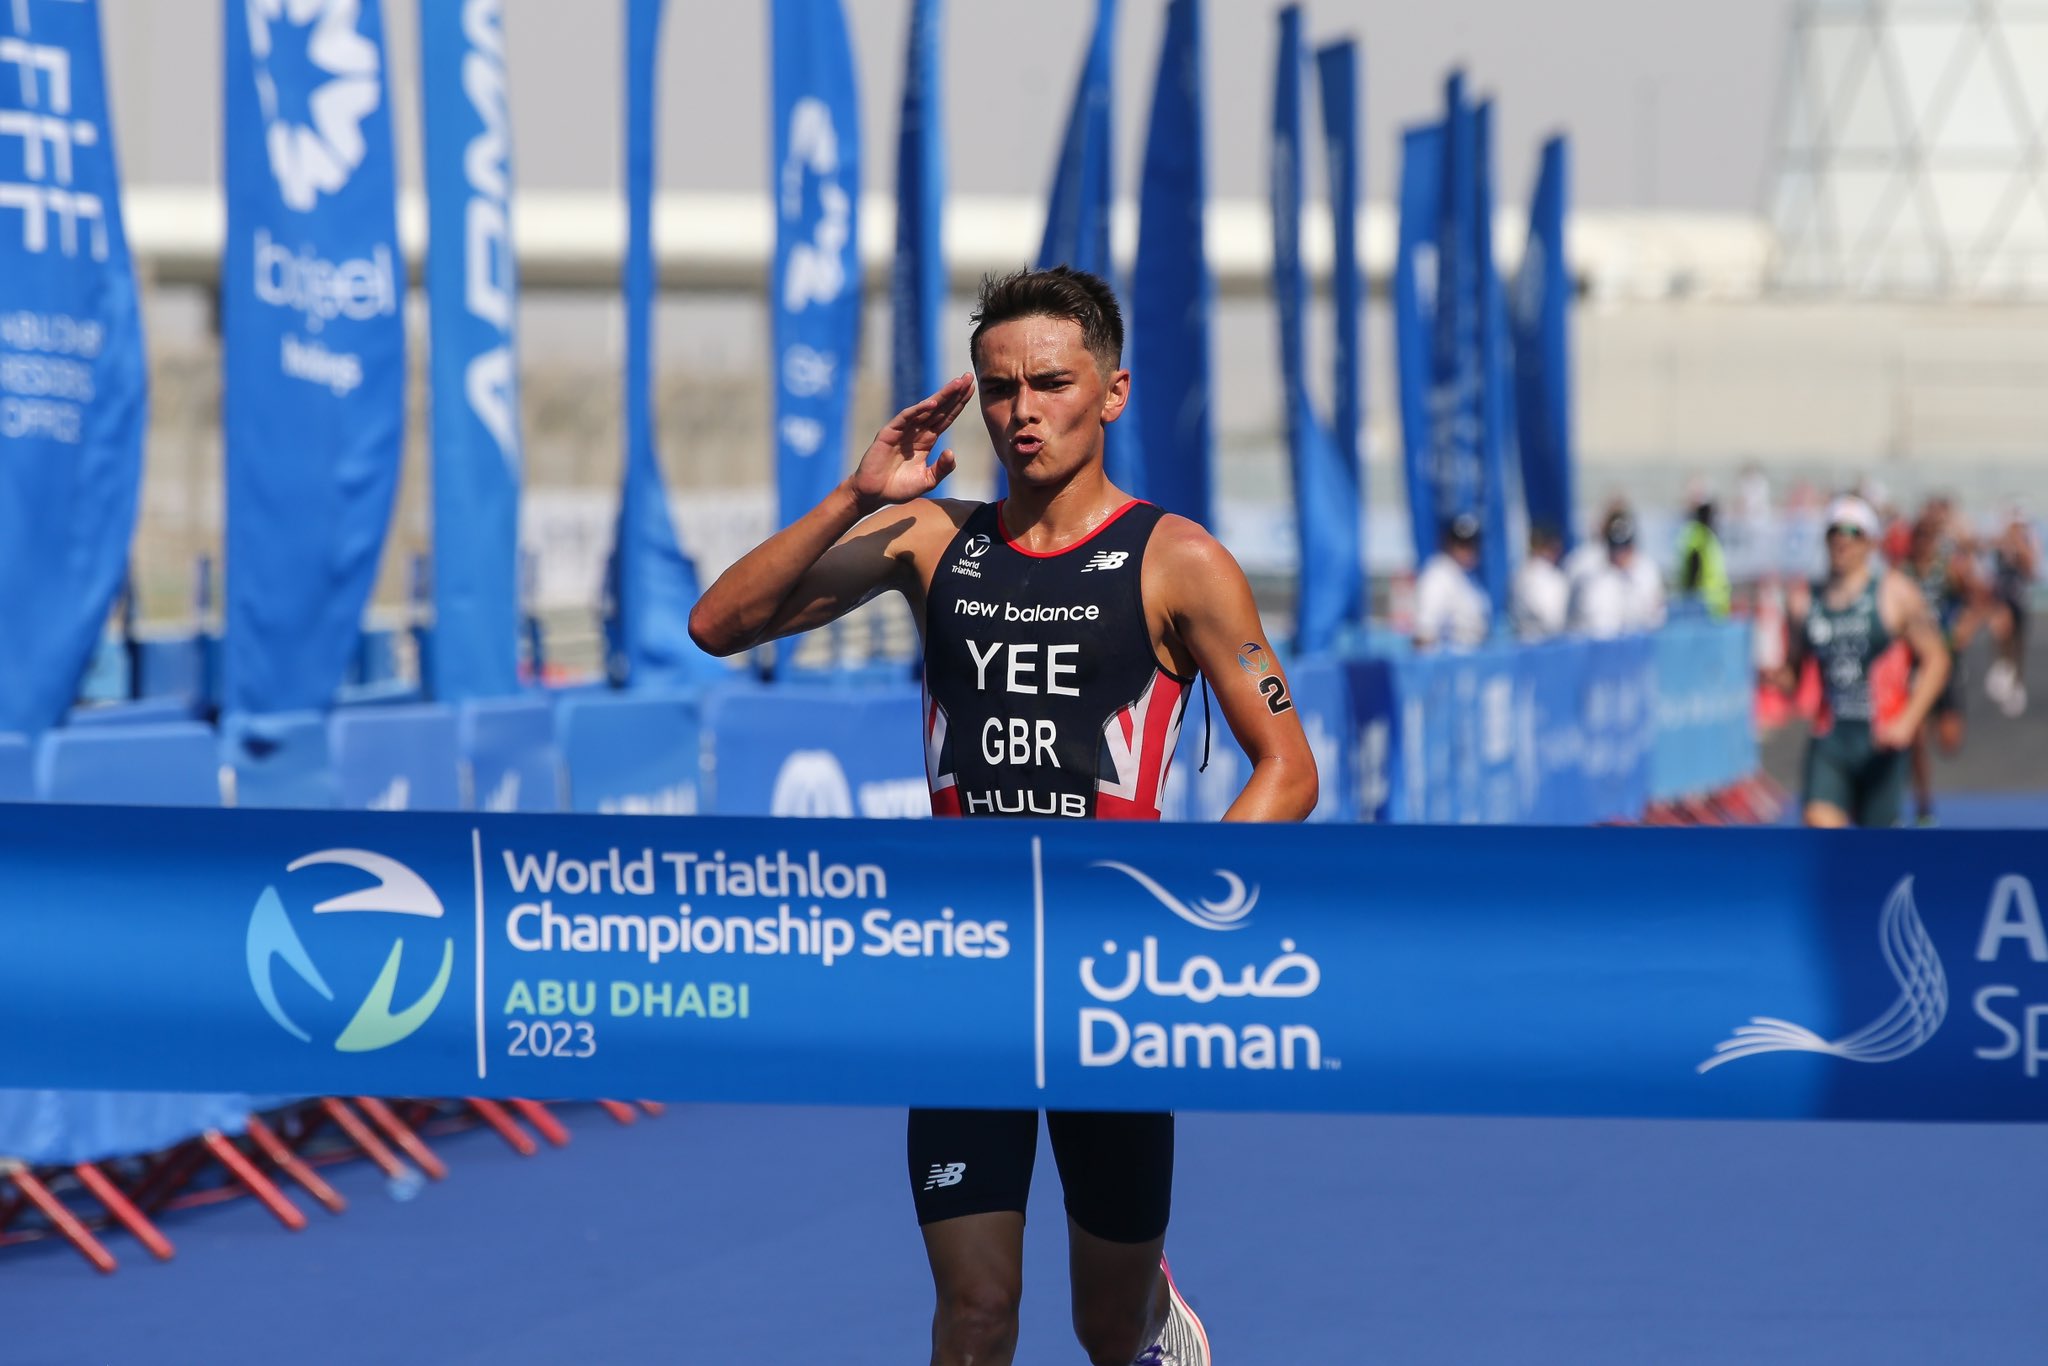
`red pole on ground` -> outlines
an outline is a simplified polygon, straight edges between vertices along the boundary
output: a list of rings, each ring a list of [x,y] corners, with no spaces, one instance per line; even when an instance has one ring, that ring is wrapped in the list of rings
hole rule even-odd
[[[112,1273],[117,1267],[116,1260],[82,1223],[23,1165],[6,1172],[28,1202],[34,1206],[102,1273]]]
[[[509,1102],[551,1145],[558,1147],[566,1146],[569,1141],[569,1133],[542,1103],[530,1100],[514,1099]]]
[[[208,1130],[202,1137],[202,1143],[232,1174],[253,1195],[290,1231],[303,1231],[308,1222],[304,1213],[242,1153],[234,1143],[218,1130]]]
[[[97,1166],[91,1163],[79,1163],[72,1170],[87,1191],[105,1207],[113,1217],[155,1257],[162,1262],[172,1259],[174,1252],[172,1244],[156,1227]]]
[[[638,1102],[642,1110],[650,1116],[659,1117],[665,1113],[665,1105],[659,1102],[643,1100]]]
[[[315,1200],[332,1213],[340,1213],[346,1209],[346,1199],[321,1178],[257,1115],[252,1114],[247,1117],[248,1134],[266,1159],[297,1181]]]
[[[401,1178],[410,1171],[369,1127],[338,1097],[324,1097],[321,1102],[321,1108],[359,1149],[390,1178]]]
[[[482,1121],[496,1132],[521,1156],[532,1156],[537,1150],[537,1144],[497,1102],[481,1098],[468,1098],[465,1103],[479,1116]]]
[[[447,1177],[448,1168],[422,1139],[379,1098],[357,1096],[354,1100],[375,1125],[418,1165],[426,1176],[437,1181]]]
[[[616,1121],[622,1125],[631,1125],[637,1121],[639,1114],[630,1106],[620,1102],[600,1099],[597,1103]]]

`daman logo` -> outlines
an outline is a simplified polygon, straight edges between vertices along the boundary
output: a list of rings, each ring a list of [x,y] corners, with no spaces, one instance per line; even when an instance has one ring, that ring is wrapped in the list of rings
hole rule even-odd
[[[1229,931],[1243,928],[1258,900],[1259,890],[1256,885],[1249,888],[1236,874],[1223,870],[1214,870],[1215,876],[1223,880],[1227,890],[1223,901],[1213,901],[1198,899],[1191,904],[1176,896],[1143,871],[1116,860],[1099,860],[1090,866],[1114,870],[1130,878],[1150,893],[1161,905],[1188,923],[1208,930]]]
[[[1861,1063],[1890,1063],[1913,1053],[1935,1035],[1946,1017],[1949,987],[1940,958],[1914,906],[1911,876],[1902,879],[1891,893],[1880,919],[1880,945],[1885,962],[1901,993],[1890,1009],[1864,1028],[1832,1042],[1803,1026],[1772,1017],[1754,1017],[1716,1047],[1715,1055],[1697,1066],[1701,1074],[1725,1063],[1769,1052],[1796,1051],[1819,1053]]]
[[[358,31],[360,0],[245,0],[250,43],[270,165],[284,203],[294,211],[311,211],[321,195],[339,192],[368,155],[362,125],[381,103],[380,56],[377,45]],[[274,69],[292,69],[283,93]],[[294,119],[285,101],[302,108],[305,122]]]
[[[285,1031],[305,1043],[313,1038],[288,1015],[278,998],[273,973],[279,959],[326,1001],[336,997],[305,945],[275,886],[267,886],[256,903],[246,934],[247,967],[254,991],[269,1016]],[[381,970],[333,1045],[336,1052],[372,1052],[397,1044],[418,1030],[440,1005],[453,971],[453,938],[444,938],[439,968],[432,983],[419,999],[399,1011],[392,1008],[405,943],[395,938]],[[376,885],[315,904],[313,914],[372,913],[440,919],[445,915],[442,903],[425,881],[409,867],[380,854],[358,849],[332,849],[309,854],[287,865],[288,873],[319,864],[353,868],[376,878]]]

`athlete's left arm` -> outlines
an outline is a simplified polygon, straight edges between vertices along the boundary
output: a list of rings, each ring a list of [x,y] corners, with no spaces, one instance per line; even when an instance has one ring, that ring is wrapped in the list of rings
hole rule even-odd
[[[1317,769],[1283,672],[1263,631],[1246,575],[1226,549],[1195,522],[1168,515],[1153,533],[1143,565],[1145,598],[1153,616],[1154,635],[1178,674],[1205,674],[1235,738],[1253,763],[1251,777],[1222,818],[1227,821],[1297,821],[1306,818],[1318,803]]]
[[[1896,571],[1888,571],[1881,583],[1879,609],[1885,625],[1892,634],[1905,639],[1918,662],[1911,694],[1903,711],[1889,721],[1878,721],[1872,736],[1886,748],[1906,749],[1940,696],[1951,670],[1951,654],[1918,585]]]

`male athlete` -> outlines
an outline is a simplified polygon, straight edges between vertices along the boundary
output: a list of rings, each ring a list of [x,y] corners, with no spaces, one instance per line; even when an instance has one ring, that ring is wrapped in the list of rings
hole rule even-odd
[[[1933,735],[1924,727],[1916,736],[1911,755],[1911,778],[1919,825],[1934,825],[1931,747],[1937,740],[1944,755],[1952,758],[1960,752],[1966,735],[1960,678],[1963,639],[1958,628],[1980,593],[1970,568],[1970,556],[1960,553],[1950,533],[1946,500],[1934,499],[1909,531],[1906,552],[1896,564],[1916,583],[1950,654],[1949,674],[1932,707]]]
[[[1786,683],[1796,679],[1803,658],[1816,659],[1826,707],[1807,752],[1803,799],[1805,825],[1824,828],[1894,826],[1902,814],[1908,750],[1948,680],[1951,657],[1918,585],[1897,569],[1873,567],[1872,558],[1880,529],[1877,515],[1861,497],[1837,497],[1827,512],[1828,577],[1816,586],[1796,585],[1788,603],[1795,626]],[[1903,639],[1918,663],[1908,697],[1896,678],[1908,666],[1892,645]]]
[[[1242,570],[1202,527],[1131,498],[1108,482],[1103,465],[1105,427],[1123,412],[1132,379],[1121,366],[1122,315],[1106,283],[1059,267],[985,281],[969,346],[974,368],[886,424],[851,475],[817,507],[743,557],[708,590],[691,615],[692,637],[720,656],[828,623],[883,590],[905,595],[925,639],[925,753],[935,815],[1157,819],[1181,718],[1198,672],[1208,678],[1253,770],[1225,820],[1301,820],[1317,803],[1316,767]],[[1171,1114],[1047,1113],[1047,1123],[1066,1198],[1074,1327],[1091,1363],[1209,1366],[1207,1337],[1166,1274],[1162,1254],[1170,1201],[1174,1134]],[[1016,1349],[1025,1203],[1037,1146],[1037,1112],[915,1111],[908,1122],[909,1176],[937,1290],[933,1366],[1004,1366]],[[986,429],[1011,487],[1004,502],[981,504],[928,497],[956,463],[950,449],[928,461],[941,436],[977,392]]]

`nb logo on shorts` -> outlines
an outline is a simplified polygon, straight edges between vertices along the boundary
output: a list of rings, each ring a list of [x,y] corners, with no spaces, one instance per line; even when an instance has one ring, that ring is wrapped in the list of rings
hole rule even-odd
[[[923,1188],[926,1193],[941,1187],[948,1187],[960,1184],[964,1176],[965,1163],[935,1164],[931,1166],[928,1178]]]
[[[1080,572],[1086,573],[1101,570],[1114,570],[1122,567],[1129,557],[1129,551],[1117,551],[1111,552],[1097,551]]]

